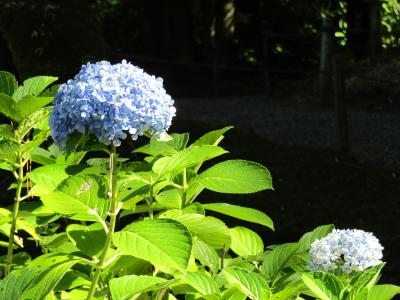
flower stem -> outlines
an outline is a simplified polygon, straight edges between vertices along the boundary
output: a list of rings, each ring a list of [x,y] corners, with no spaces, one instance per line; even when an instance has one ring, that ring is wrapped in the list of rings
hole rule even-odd
[[[24,180],[24,176],[23,171],[24,166],[21,155],[22,154],[18,153],[18,175],[16,176],[17,182],[16,196],[15,197],[12,215],[12,221],[9,236],[9,242],[7,252],[5,267],[4,273],[6,277],[11,270],[13,255],[14,241],[16,226],[17,219],[19,210],[19,205],[22,200],[21,197],[21,193],[23,185]]]
[[[95,292],[102,270],[104,269],[106,257],[111,244],[113,234],[114,234],[117,216],[118,210],[117,212],[116,189],[116,178],[117,174],[116,161],[116,149],[113,145],[110,153],[109,166],[109,189],[110,209],[109,213],[110,219],[106,240],[101,255],[97,264],[95,268],[95,273],[92,279],[92,283],[87,296],[86,300],[91,300]]]
[[[183,169],[182,178],[182,195],[181,199],[182,199],[181,209],[185,207],[186,205],[187,200],[186,197],[187,187],[188,189],[187,180],[187,173],[186,168]]]

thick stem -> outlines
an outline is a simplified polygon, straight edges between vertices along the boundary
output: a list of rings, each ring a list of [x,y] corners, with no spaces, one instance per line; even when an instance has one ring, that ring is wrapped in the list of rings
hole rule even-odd
[[[102,270],[104,269],[106,257],[111,244],[113,234],[114,234],[117,216],[116,186],[116,178],[117,174],[116,161],[116,150],[113,145],[110,155],[109,168],[109,197],[111,205],[109,213],[110,219],[110,223],[108,229],[106,240],[100,257],[96,267],[95,273],[92,279],[92,283],[86,299],[87,300],[92,299],[96,289]]]
[[[18,176],[16,176],[17,180],[17,186],[15,199],[13,209],[12,216],[12,220],[9,237],[9,241],[5,266],[4,273],[6,277],[11,270],[13,255],[14,241],[16,226],[17,219],[19,210],[19,203],[22,201],[21,196],[22,186],[23,188],[24,177],[23,170],[24,166],[21,155],[18,153]]]

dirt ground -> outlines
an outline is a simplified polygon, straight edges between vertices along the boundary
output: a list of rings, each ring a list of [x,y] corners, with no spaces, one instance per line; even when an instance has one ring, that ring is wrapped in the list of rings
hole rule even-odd
[[[296,241],[301,235],[319,225],[334,223],[337,228],[355,228],[373,232],[380,240],[384,248],[384,259],[387,263],[384,269],[382,282],[399,284],[400,272],[400,258],[398,248],[400,240],[400,208],[399,204],[400,186],[400,174],[396,171],[388,169],[380,169],[375,166],[358,163],[350,158],[340,157],[337,152],[326,150],[318,150],[299,147],[274,145],[256,134],[233,129],[222,142],[222,146],[231,152],[223,158],[239,158],[255,161],[263,164],[270,170],[274,184],[274,190],[248,195],[224,195],[213,193],[204,193],[200,200],[205,202],[218,201],[224,201],[260,209],[269,215],[275,223],[275,232],[259,226],[250,226],[262,236],[266,245]],[[218,129],[214,125],[177,119],[169,132],[190,132],[192,139],[208,131]],[[243,224],[232,219],[225,219],[229,225]]]

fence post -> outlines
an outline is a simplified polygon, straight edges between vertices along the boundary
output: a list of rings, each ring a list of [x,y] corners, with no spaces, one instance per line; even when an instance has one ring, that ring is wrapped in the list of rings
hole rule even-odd
[[[328,106],[330,102],[329,99],[329,93],[331,72],[332,56],[334,42],[333,37],[333,20],[331,16],[326,16],[322,19],[321,38],[320,61],[319,92],[320,90],[320,103]]]
[[[263,60],[264,67],[263,71],[264,75],[265,93],[267,100],[269,99],[272,94],[272,87],[270,74],[269,69],[269,49],[270,45],[269,40],[269,29],[268,22],[265,18],[262,22],[262,26],[263,48]]]
[[[337,54],[333,56],[334,88],[334,97],[335,109],[336,121],[337,139],[339,151],[346,155],[349,151],[348,125],[347,113],[344,101],[345,90],[344,71],[343,60],[341,54]]]

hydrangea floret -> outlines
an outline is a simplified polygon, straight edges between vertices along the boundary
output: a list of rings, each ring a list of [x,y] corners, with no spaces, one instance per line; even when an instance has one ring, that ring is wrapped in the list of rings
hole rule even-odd
[[[172,98],[166,92],[161,78],[149,75],[141,69],[124,60],[120,63],[112,64],[106,60],[93,64],[89,63],[82,66],[81,70],[74,78],[61,85],[55,97],[54,106],[49,121],[54,141],[60,148],[64,149],[69,135],[75,132],[94,134],[102,143],[120,146],[122,140],[126,139],[129,133],[134,141],[141,135],[160,136],[168,129],[176,112]]]
[[[324,238],[314,241],[311,246],[309,254],[309,268],[313,271],[326,271],[341,268],[345,273],[358,272],[381,263],[383,247],[381,245],[379,241],[372,233],[361,230],[353,229],[337,230],[335,229]]]

